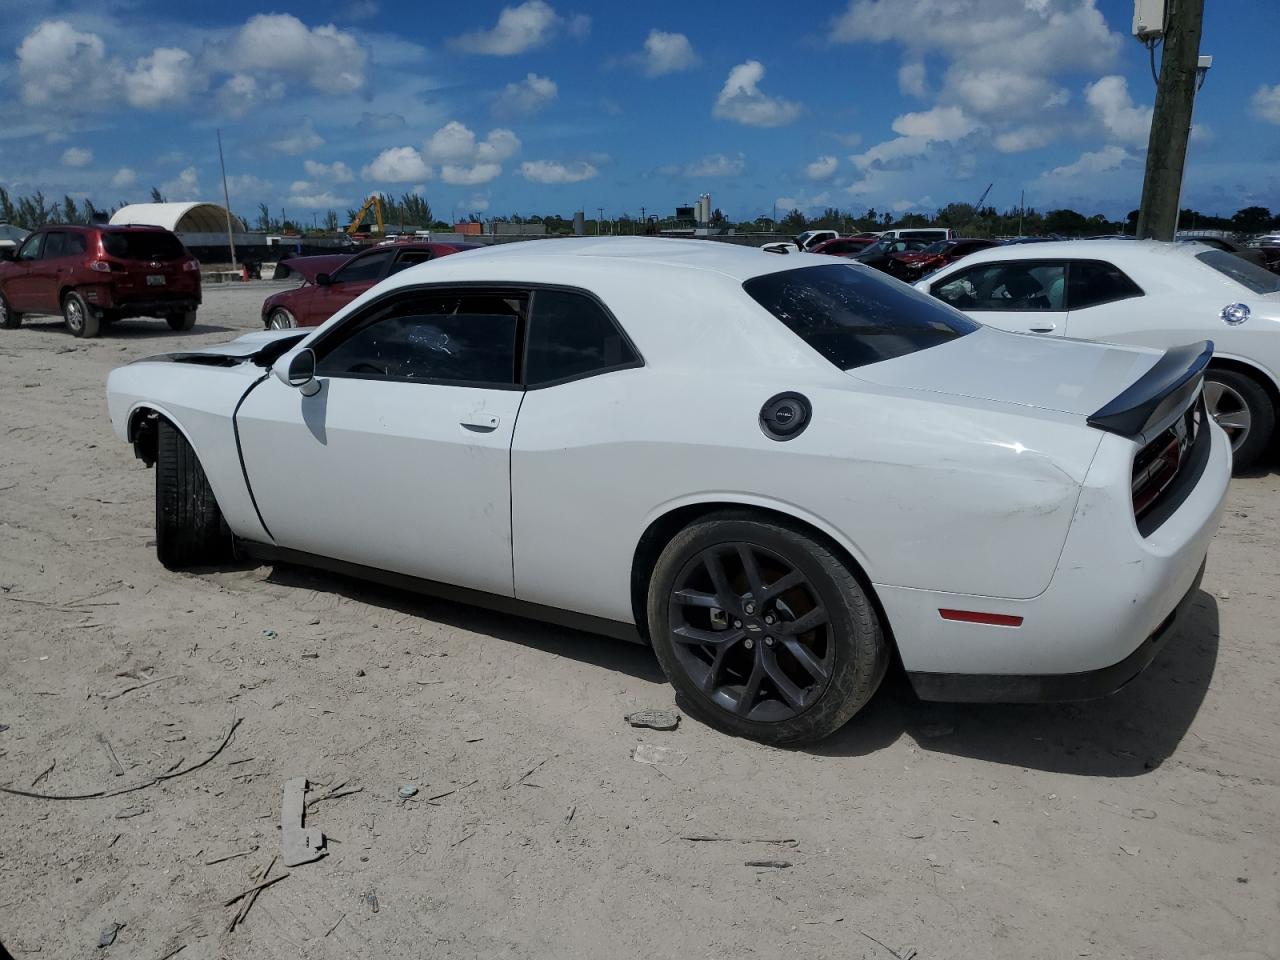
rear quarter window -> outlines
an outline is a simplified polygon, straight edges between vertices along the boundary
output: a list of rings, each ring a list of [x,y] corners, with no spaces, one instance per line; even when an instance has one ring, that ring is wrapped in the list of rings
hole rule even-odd
[[[940,302],[909,287],[851,265],[835,264],[782,271],[746,280],[743,288],[754,300],[838,368],[847,370],[920,351],[955,339],[979,329],[980,325]]]
[[[1218,250],[1211,250],[1196,255],[1197,260],[1241,284],[1255,294],[1266,294],[1280,291],[1280,275],[1274,274],[1267,270],[1234,254]]]

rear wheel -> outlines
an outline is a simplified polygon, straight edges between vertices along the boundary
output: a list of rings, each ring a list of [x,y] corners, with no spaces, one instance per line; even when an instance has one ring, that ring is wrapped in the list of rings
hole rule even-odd
[[[797,743],[819,740],[841,727],[870,699],[883,677],[890,659],[874,607],[851,570],[827,545],[788,525],[742,513],[723,513],[698,521],[676,535],[660,555],[649,584],[648,618],[653,645],[666,674],[691,714],[726,732],[771,743]]]
[[[192,329],[196,322],[197,314],[196,310],[192,310],[181,313],[171,314],[166,317],[167,322],[170,328],[176,331],[188,331]]]
[[[282,307],[278,307],[271,311],[268,318],[267,328],[276,330],[296,328],[298,325],[295,317],[290,311]]]
[[[22,314],[13,311],[7,299],[1,291],[0,293],[0,327],[7,329],[15,329],[19,327],[22,321]]]
[[[92,338],[98,336],[100,329],[100,321],[98,313],[88,305],[81,294],[74,290],[67,293],[63,300],[63,312],[65,325],[72,334],[79,338]]]
[[[158,559],[169,569],[215,564],[231,557],[231,537],[204,471],[194,451],[183,435],[168,420],[158,422],[156,473],[156,538]]]
[[[1238,472],[1249,468],[1261,457],[1270,443],[1276,425],[1276,411],[1268,391],[1254,378],[1234,370],[1211,369],[1205,374],[1204,397],[1207,411],[1226,433],[1232,445],[1234,470]]]

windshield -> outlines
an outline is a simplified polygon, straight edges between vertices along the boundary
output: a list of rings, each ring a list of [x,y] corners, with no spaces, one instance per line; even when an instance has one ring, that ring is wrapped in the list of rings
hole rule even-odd
[[[923,350],[978,330],[980,325],[933,298],[860,267],[841,263],[776,272],[745,281],[744,290],[806,343],[843,371]]]
[[[1280,276],[1272,273],[1265,269],[1234,254],[1218,250],[1211,250],[1197,255],[1197,259],[1246,287],[1253,293],[1260,294],[1280,292]]]
[[[102,233],[103,247],[105,254],[123,259],[140,260],[170,260],[182,258],[186,252],[182,244],[172,233],[156,231],[115,231]]]
[[[952,242],[943,240],[933,243],[920,252],[930,254],[938,254],[946,252]]]

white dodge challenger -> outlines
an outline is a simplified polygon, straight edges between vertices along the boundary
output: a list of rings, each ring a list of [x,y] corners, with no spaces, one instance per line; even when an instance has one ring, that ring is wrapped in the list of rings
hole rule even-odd
[[[1112,692],[1150,663],[1196,589],[1228,484],[1232,455],[1224,433],[1203,413],[1202,376],[1213,347],[1203,342],[1165,351],[1023,336],[992,329],[873,270],[804,253],[781,259],[717,242],[616,238],[526,242],[447,258],[391,276],[313,332],[265,331],[204,351],[153,357],[112,371],[107,390],[114,428],[156,472],[158,558],[172,568],[216,563],[236,551],[269,562],[300,562],[651,643],[684,708],[722,730],[775,743],[817,739],[839,728],[870,699],[895,655],[924,699],[1023,701],[1088,698]]]

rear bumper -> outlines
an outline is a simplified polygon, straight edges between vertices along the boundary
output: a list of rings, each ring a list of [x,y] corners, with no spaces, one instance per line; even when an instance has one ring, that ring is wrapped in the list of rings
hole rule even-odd
[[[1205,558],[1223,510],[1231,467],[1230,442],[1212,422],[1209,457],[1198,483],[1159,528],[1144,536],[1137,530],[1128,488],[1134,444],[1115,435],[1106,435],[1085,483],[1059,562],[1048,587],[1036,598],[1017,600],[875,585],[905,668],[923,698],[1012,701],[1083,699],[1112,692],[1151,662],[1174,625],[1182,618],[1202,576]],[[943,620],[940,609],[970,610],[1022,618],[1018,627]]]
[[[908,677],[917,695],[924,700],[959,702],[1024,703],[1075,701],[1105,697],[1119,690],[1150,665],[1183,619],[1201,583],[1205,565],[1203,561],[1193,584],[1175,608],[1155,630],[1129,655],[1109,666],[1088,671],[1050,675],[1002,674],[952,674],[908,671]]]
[[[100,309],[108,309],[125,316],[160,316],[171,313],[197,309],[202,301],[202,291],[199,285],[167,289],[163,294],[140,295],[132,291],[115,289],[109,284],[85,284],[78,288],[89,304]]]
[[[201,303],[200,295],[161,299],[141,300],[125,300],[121,302],[109,302],[95,304],[104,309],[109,309],[123,317],[156,317],[197,310]]]

